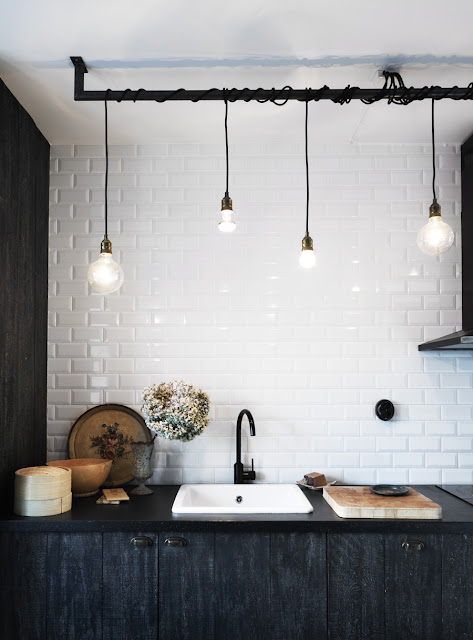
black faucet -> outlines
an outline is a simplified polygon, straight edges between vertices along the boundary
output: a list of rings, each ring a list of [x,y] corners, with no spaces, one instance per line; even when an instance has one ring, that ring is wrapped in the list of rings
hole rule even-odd
[[[255,436],[255,427],[253,417],[249,410],[243,409],[238,416],[236,430],[236,462],[234,465],[234,484],[242,484],[246,481],[255,480],[254,462],[252,458],[252,466],[251,470],[245,471],[241,460],[241,422],[245,414],[248,418],[251,436]]]

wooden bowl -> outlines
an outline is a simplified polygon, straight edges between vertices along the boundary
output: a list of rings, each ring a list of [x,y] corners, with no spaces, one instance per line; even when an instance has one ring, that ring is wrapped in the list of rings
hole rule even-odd
[[[94,458],[78,458],[74,459],[53,461],[46,462],[48,466],[52,466],[70,469],[72,473],[72,493],[73,497],[85,497],[95,495],[108,477],[112,464],[112,460],[105,460]]]

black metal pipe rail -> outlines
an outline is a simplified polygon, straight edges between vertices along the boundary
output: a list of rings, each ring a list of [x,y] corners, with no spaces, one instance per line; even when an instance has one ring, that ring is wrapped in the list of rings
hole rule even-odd
[[[364,89],[348,86],[343,89],[332,89],[326,86],[316,89],[297,89],[287,86],[280,89],[246,88],[195,90],[178,89],[170,91],[137,89],[113,90],[84,90],[84,76],[88,71],[82,57],[74,56],[70,58],[75,68],[74,101],[155,101],[159,102],[174,101],[245,101],[272,102],[279,105],[285,104],[289,99],[303,102],[310,101],[330,100],[339,104],[346,104],[353,100],[359,100],[368,104],[386,99],[390,103],[406,105],[414,101],[432,99],[473,100],[473,83],[462,88],[456,86],[448,88],[436,86],[427,86],[420,88],[406,87],[399,73],[384,71],[385,85],[381,88]]]

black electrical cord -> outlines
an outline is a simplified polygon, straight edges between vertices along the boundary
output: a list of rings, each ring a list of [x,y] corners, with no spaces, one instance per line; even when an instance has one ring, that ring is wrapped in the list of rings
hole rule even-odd
[[[354,100],[359,100],[366,104],[371,104],[385,99],[390,104],[408,105],[412,102],[427,99],[473,100],[473,82],[460,89],[457,85],[448,88],[437,86],[425,86],[421,88],[407,87],[398,71],[383,71],[385,82],[381,89],[362,89],[348,85],[343,89],[331,89],[326,85],[318,89],[301,90],[295,89],[288,85],[280,89],[265,89],[261,87],[254,90],[246,87],[242,89],[234,88],[221,90],[217,88],[198,91],[181,88],[170,91],[160,91],[140,89],[134,90],[128,88],[124,90],[84,91],[84,74],[88,72],[82,57],[73,56],[71,59],[76,71],[74,91],[75,100],[89,100],[93,101],[106,100],[120,101],[129,100],[135,102],[141,100],[152,100],[161,103],[171,100],[191,101],[228,99],[229,102],[242,101],[249,102],[254,100],[261,103],[270,102],[281,107],[290,100],[307,101],[329,100],[342,105],[347,104]]]
[[[228,127],[227,123],[228,115],[228,100],[226,96],[225,99],[225,136],[226,158],[226,186],[225,197],[229,197],[229,159],[228,138]]]
[[[105,108],[105,201],[105,238],[108,238],[108,173],[109,169],[108,146],[108,120],[107,97],[104,102]]]
[[[431,113],[432,119],[431,117],[432,137],[432,155],[433,175],[432,182],[433,198],[435,202],[436,200],[435,180],[436,176],[435,153],[435,138],[434,115],[434,99],[432,99]]]
[[[307,99],[305,103],[305,152],[306,174],[306,235],[310,234],[309,233],[309,172],[308,149],[308,110],[309,100]]]
[[[318,89],[310,89],[308,100],[312,101],[329,100],[337,104],[344,105],[358,99],[365,104],[372,104],[386,99],[388,104],[407,105],[413,102],[431,98],[434,91],[436,95],[435,99],[473,100],[473,83],[468,84],[465,88],[460,88],[456,85],[450,88],[444,88],[437,86],[425,86],[421,88],[406,87],[400,73],[384,71],[385,82],[383,87],[375,91],[375,95],[368,98],[361,97],[359,93],[361,89],[356,86],[347,86],[342,90],[336,90],[339,95],[335,97],[330,97],[332,90],[326,85]],[[261,87],[254,90],[247,88],[240,89],[236,88],[223,90],[229,102],[235,102],[241,100],[246,102],[255,101],[262,103],[270,102],[278,106],[283,106],[290,100],[307,101],[306,96],[300,96],[301,92],[288,85],[280,89],[273,88],[268,90]],[[218,88],[204,90],[196,95],[192,91],[192,97],[185,97],[187,90],[182,88],[167,92],[161,92],[163,97],[155,98],[154,102],[163,103],[169,100],[187,100],[195,103],[208,98],[209,94],[221,92]],[[108,89],[106,93],[119,93],[118,97],[108,98],[118,102],[125,100],[130,100],[134,102],[147,99],[144,94],[149,92],[142,88],[135,90],[128,88],[119,92]],[[98,96],[93,100],[100,100],[105,99]],[[261,94],[269,94],[268,97],[261,97]]]

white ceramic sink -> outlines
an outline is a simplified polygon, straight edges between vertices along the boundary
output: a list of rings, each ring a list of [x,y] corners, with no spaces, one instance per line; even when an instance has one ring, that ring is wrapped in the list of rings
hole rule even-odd
[[[231,484],[188,484],[180,487],[173,504],[172,512],[176,514],[282,514],[310,513],[314,510],[312,506],[298,486],[291,484],[243,484],[239,485]]]

